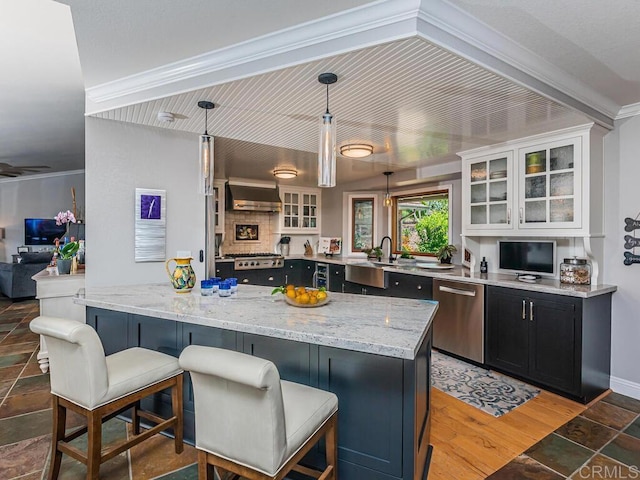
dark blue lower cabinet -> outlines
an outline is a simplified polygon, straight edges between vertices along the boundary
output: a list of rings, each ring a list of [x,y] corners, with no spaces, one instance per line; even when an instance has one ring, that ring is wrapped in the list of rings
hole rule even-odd
[[[429,428],[431,329],[427,333],[415,359],[407,360],[232,331],[92,308],[87,308],[88,323],[96,328],[104,345],[109,345],[110,353],[130,347],[139,346],[178,355],[186,345],[194,344],[211,346],[240,351],[271,360],[278,368],[282,378],[335,392],[339,400],[338,442],[339,476],[340,480],[417,480],[426,478],[429,438]],[[191,443],[195,440],[193,391],[188,373],[185,377],[184,406],[185,440]],[[170,395],[163,393],[145,401],[144,406],[164,415],[170,414]],[[309,465],[321,465],[324,460],[324,447],[322,443],[303,459]]]
[[[361,479],[403,477],[403,360],[327,347],[319,347],[319,387],[335,393],[339,399],[338,430],[338,453],[340,478],[354,478]]]
[[[100,336],[105,354],[109,355],[125,349],[129,347],[128,330],[128,314],[107,310],[92,308],[88,308],[86,317],[87,323],[93,327]]]

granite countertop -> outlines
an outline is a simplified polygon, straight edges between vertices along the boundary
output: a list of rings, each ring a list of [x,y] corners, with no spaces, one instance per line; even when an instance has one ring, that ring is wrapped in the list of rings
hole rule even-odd
[[[577,297],[587,298],[617,291],[617,286],[604,284],[596,285],[581,285],[563,284],[557,279],[551,279],[543,278],[531,283],[517,280],[515,274],[503,274],[495,273],[481,274],[477,272],[471,272],[468,268],[458,265],[453,265],[453,268],[445,270],[422,268],[409,264],[380,265],[385,271],[453,280],[531,291]],[[357,263],[368,262],[364,257],[327,257],[323,255],[305,256],[299,254],[286,257],[288,259],[305,259],[319,262],[345,265]]]
[[[142,285],[86,288],[84,295],[74,298],[75,303],[87,306],[231,330],[404,359],[413,359],[431,323],[437,309],[437,302],[386,297],[367,296],[329,292],[330,302],[320,307],[312,308],[300,308],[286,304],[282,294],[271,295],[272,287],[240,285],[237,294],[231,297],[201,296],[198,287],[190,293],[176,294],[168,283]]]

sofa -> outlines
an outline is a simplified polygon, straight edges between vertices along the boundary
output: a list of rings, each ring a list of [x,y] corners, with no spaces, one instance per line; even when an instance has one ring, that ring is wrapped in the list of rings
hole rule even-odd
[[[20,263],[6,263],[0,262],[0,291],[3,295],[12,299],[27,298],[36,296],[36,283],[31,277],[46,268],[50,262],[52,257],[52,252],[25,252],[20,254]]]

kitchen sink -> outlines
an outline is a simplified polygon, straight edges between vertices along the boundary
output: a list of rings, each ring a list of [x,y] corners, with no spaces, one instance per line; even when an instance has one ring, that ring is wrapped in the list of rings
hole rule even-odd
[[[386,289],[387,287],[387,283],[385,273],[380,262],[370,262],[366,261],[353,264],[347,264],[345,268],[345,280],[351,282],[364,285]]]

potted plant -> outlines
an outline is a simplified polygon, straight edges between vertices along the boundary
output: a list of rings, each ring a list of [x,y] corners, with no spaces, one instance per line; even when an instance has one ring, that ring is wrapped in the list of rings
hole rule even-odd
[[[446,264],[450,264],[453,256],[457,252],[457,248],[452,244],[448,244],[441,247],[436,253],[437,258],[439,259],[440,263]]]
[[[379,262],[382,258],[382,254],[383,255],[382,249],[379,247],[372,247],[374,248],[369,248],[363,249],[363,252],[368,256],[366,257],[371,259],[376,258]]]
[[[71,269],[71,265],[72,259],[79,249],[79,243],[75,241],[66,243],[63,247],[61,247],[58,253],[58,257],[56,263],[58,271],[58,274],[69,274]]]
[[[409,251],[404,248],[403,248],[400,256],[398,259],[398,263],[407,264],[411,264],[416,263],[416,261],[415,257],[411,255]]]

